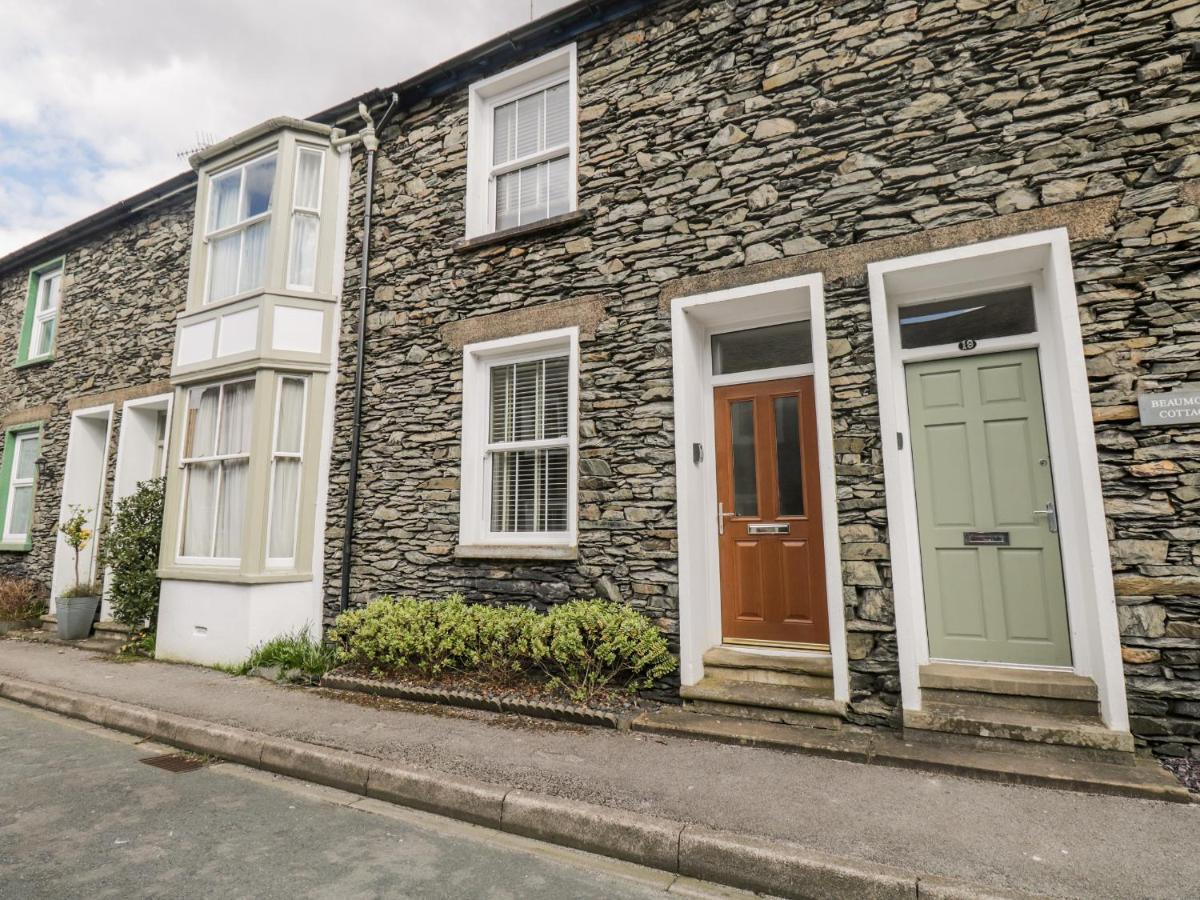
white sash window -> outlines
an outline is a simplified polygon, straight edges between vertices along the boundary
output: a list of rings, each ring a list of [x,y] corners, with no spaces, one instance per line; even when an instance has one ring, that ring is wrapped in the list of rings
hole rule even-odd
[[[290,567],[295,562],[300,492],[303,458],[303,439],[305,424],[308,379],[288,376],[280,378],[275,423],[271,475],[270,523],[268,529],[268,565],[272,567]]]
[[[236,564],[241,558],[248,483],[254,390],[254,380],[245,380],[189,388],[181,465],[184,469],[184,498],[180,550],[181,560]]]
[[[10,448],[13,455],[11,464],[8,495],[4,510],[2,544],[19,544],[28,541],[32,522],[33,502],[36,479],[36,461],[39,452],[40,434],[37,430],[12,434]]]
[[[576,208],[577,105],[574,44],[471,86],[470,94],[467,217],[468,238],[504,230],[565,214]]]
[[[464,350],[464,402],[461,545],[472,546],[532,545],[575,545],[576,528],[576,475],[578,464],[577,409],[578,357],[576,328],[466,346]]]
[[[53,349],[62,277],[62,269],[55,269],[38,274],[28,357],[33,360],[49,355]]]
[[[277,155],[272,153],[215,175],[211,179],[205,237],[208,253],[206,302],[212,302],[260,288],[265,284]]]

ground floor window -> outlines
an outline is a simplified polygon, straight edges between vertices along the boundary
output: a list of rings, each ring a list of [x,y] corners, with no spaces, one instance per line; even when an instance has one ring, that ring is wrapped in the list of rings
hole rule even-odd
[[[271,479],[270,524],[268,530],[268,564],[274,567],[291,565],[295,560],[299,504],[303,459],[303,440],[306,410],[307,378],[285,376],[280,379],[275,419]]]
[[[32,523],[33,503],[36,479],[36,463],[40,447],[40,429],[11,430],[5,437],[3,467],[0,473],[0,497],[3,503],[2,533],[0,537],[0,543],[11,545],[22,545],[28,542]]]
[[[235,563],[241,558],[248,483],[254,392],[253,379],[192,387],[188,390],[184,441],[181,458],[184,475],[184,497],[180,549],[180,557]]]
[[[464,389],[464,420],[463,543],[518,543],[573,544],[575,525],[575,477],[577,445],[575,414],[577,379],[575,329],[497,341],[465,347],[467,380]]]

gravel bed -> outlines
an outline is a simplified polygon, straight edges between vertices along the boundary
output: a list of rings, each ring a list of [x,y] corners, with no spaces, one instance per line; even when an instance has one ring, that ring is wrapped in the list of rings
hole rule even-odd
[[[1163,767],[1172,772],[1188,789],[1191,793],[1200,794],[1200,759],[1190,758],[1172,758],[1159,759]]]

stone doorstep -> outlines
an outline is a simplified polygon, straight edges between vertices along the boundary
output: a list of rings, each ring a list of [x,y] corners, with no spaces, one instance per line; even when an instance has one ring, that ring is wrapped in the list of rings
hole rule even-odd
[[[1040,745],[1017,745],[1005,752],[909,741],[893,735],[847,728],[839,732],[734,718],[703,715],[678,708],[640,714],[631,724],[634,731],[822,756],[866,764],[891,766],[998,782],[1181,803],[1200,802],[1154,760],[1135,757],[1133,764],[1115,764],[1084,759],[1068,759]]]
[[[98,629],[93,636],[78,640],[64,640],[58,636],[56,618],[52,615],[43,615],[40,620],[40,628],[36,627],[20,635],[20,639],[43,643],[52,644],[111,655],[118,655],[125,642],[124,635],[102,634]]]
[[[1098,718],[1070,716],[1020,709],[1009,709],[997,707],[957,706],[938,703],[926,703],[921,710],[903,710],[904,731],[934,732],[987,740],[996,740],[1013,743],[1033,743],[1115,754],[1114,762],[1125,756],[1132,758],[1135,748],[1134,739],[1128,731],[1116,731],[1108,728]]]
[[[952,663],[931,663],[920,667],[919,680],[921,688],[975,692],[979,693],[1089,701],[1098,701],[1098,688],[1090,678],[1063,671],[1023,669]]]
[[[807,654],[783,655],[731,649],[727,647],[712,647],[703,654],[703,661],[706,667],[713,666],[728,669],[757,669],[828,678],[832,679],[833,669],[831,656],[824,654]]]
[[[1011,694],[999,694],[926,688],[921,688],[922,703],[991,709],[997,708],[1047,713],[1070,717],[1085,717],[1095,721],[1100,721],[1099,701],[1074,700]]]
[[[680,695],[685,701],[702,701],[838,717],[844,717],[845,704],[832,698],[799,687],[743,681],[734,681],[706,676],[698,684],[681,686]]]
[[[721,831],[624,810],[542,795],[389,763],[371,757],[175,715],[53,687],[11,679],[0,679],[0,697],[253,767],[516,834],[769,895],[794,898],[855,896],[883,898],[952,897],[962,900],[996,900],[1020,896],[969,883],[811,851],[801,845],[762,837]]]

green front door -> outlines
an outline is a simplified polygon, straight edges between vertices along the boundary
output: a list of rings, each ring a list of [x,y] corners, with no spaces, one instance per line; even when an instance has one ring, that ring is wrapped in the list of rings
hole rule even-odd
[[[1053,506],[1053,487],[1037,351],[1024,350],[908,364],[906,374],[922,568],[930,658],[1069,667],[1071,659],[1061,555]]]

